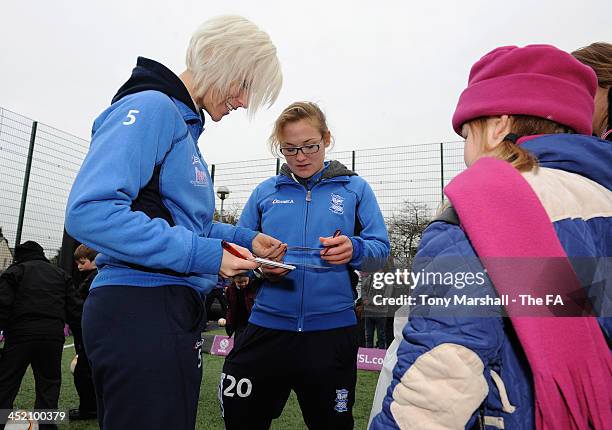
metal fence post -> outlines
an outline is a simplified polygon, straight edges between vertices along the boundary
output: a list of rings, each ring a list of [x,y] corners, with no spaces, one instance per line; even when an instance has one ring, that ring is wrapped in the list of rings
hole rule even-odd
[[[280,160],[278,157],[276,160],[276,173],[274,174],[278,175],[280,171]]]
[[[211,167],[211,180],[214,185],[215,171],[215,164],[212,164]]]
[[[30,175],[35,141],[37,128],[37,121],[34,121],[32,125],[29,148],[28,155],[24,177],[21,200],[19,216],[17,226],[15,242],[15,247],[20,244],[21,240],[22,230],[25,212]]]
[[[443,142],[440,142],[440,163],[441,183],[441,200],[443,203],[444,199],[444,157],[443,146]]]
[[[354,149],[352,152],[352,165],[351,169],[354,173],[355,171],[356,154],[356,152]]]

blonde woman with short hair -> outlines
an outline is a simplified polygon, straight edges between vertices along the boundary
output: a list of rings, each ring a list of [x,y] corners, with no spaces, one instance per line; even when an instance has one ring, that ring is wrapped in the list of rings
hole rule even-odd
[[[155,60],[139,57],[131,76],[114,97],[111,104],[94,122],[90,149],[73,186],[67,206],[66,227],[70,234],[88,246],[100,251],[96,261],[99,270],[85,305],[83,323],[85,348],[91,363],[98,404],[98,418],[101,429],[155,428],[194,429],[202,374],[202,344],[200,331],[203,315],[202,297],[215,286],[218,275],[229,277],[257,267],[256,263],[236,257],[224,249],[223,241],[230,242],[246,257],[256,255],[274,258],[282,256],[285,247],[278,240],[251,230],[213,222],[215,195],[205,160],[196,143],[204,127],[204,111],[215,123],[240,107],[253,113],[260,107],[274,102],[281,88],[282,76],[275,46],[267,34],[247,19],[237,16],[223,16],[208,20],[196,30],[187,49],[186,68],[179,76]]]

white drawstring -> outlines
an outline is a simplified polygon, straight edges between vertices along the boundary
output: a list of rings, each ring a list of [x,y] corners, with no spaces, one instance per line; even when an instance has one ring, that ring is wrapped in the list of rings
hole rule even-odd
[[[494,371],[495,370],[490,370],[490,374],[499,391],[502,405],[502,410],[507,413],[511,413],[515,412],[516,408],[515,406],[511,405],[506,390],[505,385],[499,374]]]

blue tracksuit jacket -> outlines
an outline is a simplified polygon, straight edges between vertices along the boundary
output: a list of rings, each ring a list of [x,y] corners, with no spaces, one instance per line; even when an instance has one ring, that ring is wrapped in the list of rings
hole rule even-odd
[[[344,235],[350,236],[353,246],[353,257],[349,265],[330,265],[323,269],[300,266],[285,276],[281,282],[273,283],[266,281],[260,289],[249,322],[267,328],[295,331],[310,331],[330,329],[357,324],[354,309],[354,298],[349,271],[353,269],[373,271],[383,266],[390,252],[390,247],[384,220],[374,194],[367,182],[336,161],[327,162],[324,170],[310,179],[304,186],[295,179],[285,164],[280,174],[263,182],[255,189],[245,206],[237,225],[272,235],[291,246],[321,248],[319,237],[331,236],[339,228]],[[319,251],[288,251],[284,261],[323,266],[327,264],[320,258]]]
[[[179,78],[161,64],[141,57],[130,79],[120,90],[111,105],[94,121],[91,146],[71,190],[66,211],[66,229],[75,238],[102,253],[96,259],[99,272],[91,288],[112,285],[151,287],[166,285],[185,285],[204,293],[215,287],[222,257],[221,239],[225,239],[250,249],[252,240],[257,233],[250,230],[213,222],[214,204],[214,190],[207,166],[196,144],[203,129],[203,117],[196,110],[189,94]]]

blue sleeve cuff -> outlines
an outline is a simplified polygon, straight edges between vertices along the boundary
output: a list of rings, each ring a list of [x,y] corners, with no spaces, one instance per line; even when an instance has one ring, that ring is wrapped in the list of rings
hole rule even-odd
[[[218,274],[220,269],[223,254],[223,250],[221,244],[221,239],[214,239],[210,238],[196,237],[189,271],[190,273],[207,274]]]
[[[350,263],[353,267],[357,268],[360,266],[363,254],[363,243],[355,237],[351,237],[350,239],[352,243],[353,249],[352,259],[351,259]]]
[[[234,238],[235,243],[250,250],[252,253],[252,243],[254,239],[259,233],[250,229],[242,227],[236,227],[236,230]]]

